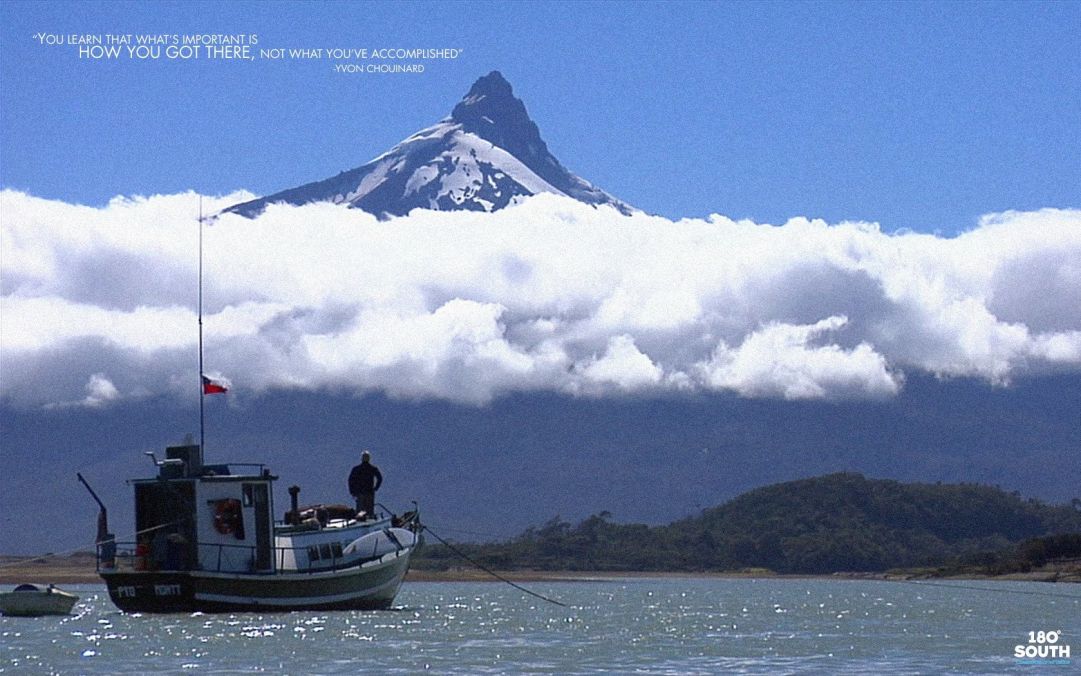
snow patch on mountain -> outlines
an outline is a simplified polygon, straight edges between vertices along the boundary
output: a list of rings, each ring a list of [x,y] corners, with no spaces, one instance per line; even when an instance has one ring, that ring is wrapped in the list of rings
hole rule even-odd
[[[335,176],[231,207],[227,210],[253,218],[271,203],[302,204],[325,201],[347,205],[384,217],[406,214],[414,209],[494,211],[520,202],[523,197],[543,193],[562,195],[593,205],[610,205],[626,215],[636,210],[564,168],[550,152],[521,101],[513,96],[510,86],[497,71],[479,79],[449,117],[414,134],[362,166]]]

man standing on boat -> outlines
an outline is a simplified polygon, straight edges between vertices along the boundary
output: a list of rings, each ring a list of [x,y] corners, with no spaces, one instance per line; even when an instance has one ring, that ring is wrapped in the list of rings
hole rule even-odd
[[[362,463],[353,467],[348,479],[349,490],[356,500],[356,508],[358,512],[363,512],[365,519],[374,518],[375,493],[381,485],[383,478],[378,468],[370,462],[371,456],[370,452],[366,450],[362,453]]]

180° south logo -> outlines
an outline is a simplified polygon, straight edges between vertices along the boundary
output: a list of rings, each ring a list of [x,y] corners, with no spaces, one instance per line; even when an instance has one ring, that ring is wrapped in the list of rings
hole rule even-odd
[[[1027,635],[1027,642],[1014,646],[1014,655],[1018,664],[1041,665],[1071,665],[1071,648],[1069,644],[1061,642],[1063,632],[1059,630],[1041,630],[1039,631],[1029,631]]]

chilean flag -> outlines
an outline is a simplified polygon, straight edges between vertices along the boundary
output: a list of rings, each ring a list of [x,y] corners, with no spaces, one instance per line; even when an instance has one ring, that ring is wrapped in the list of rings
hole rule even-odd
[[[203,395],[227,393],[228,389],[225,385],[218,381],[210,379],[206,375],[202,375]]]

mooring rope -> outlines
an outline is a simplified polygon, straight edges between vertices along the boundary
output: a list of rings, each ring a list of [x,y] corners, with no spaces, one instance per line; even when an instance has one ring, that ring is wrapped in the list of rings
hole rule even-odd
[[[1041,596],[1066,599],[1081,600],[1081,594],[1058,593],[1033,590],[1026,590],[1003,588],[992,588],[980,586],[973,586],[961,584],[934,582],[922,580],[911,580],[893,579],[891,580],[881,580],[884,582],[896,582],[920,586],[949,588],[970,591],[977,591]]]
[[[493,571],[485,566],[474,560],[442,538],[429,527],[422,524],[422,528],[434,537],[451,551],[463,559],[476,567],[492,576],[525,593],[545,601],[561,607],[568,607],[566,604],[533,591],[522,586]]]
[[[32,562],[65,556],[96,547],[96,543],[85,545],[81,545],[73,549],[62,552],[51,552],[44,554],[34,555],[30,555],[11,561],[0,563],[0,569],[22,565]]]
[[[60,552],[51,552],[43,554],[25,556],[16,560],[0,563],[0,569],[17,566],[36,561],[67,556],[81,551],[96,550],[99,543],[95,542],[81,545],[72,549]],[[178,525],[181,521],[174,521],[174,522],[163,524],[136,531],[129,536],[125,535],[125,540],[138,538],[138,536],[164,528]],[[115,537],[113,541],[118,541]]]

